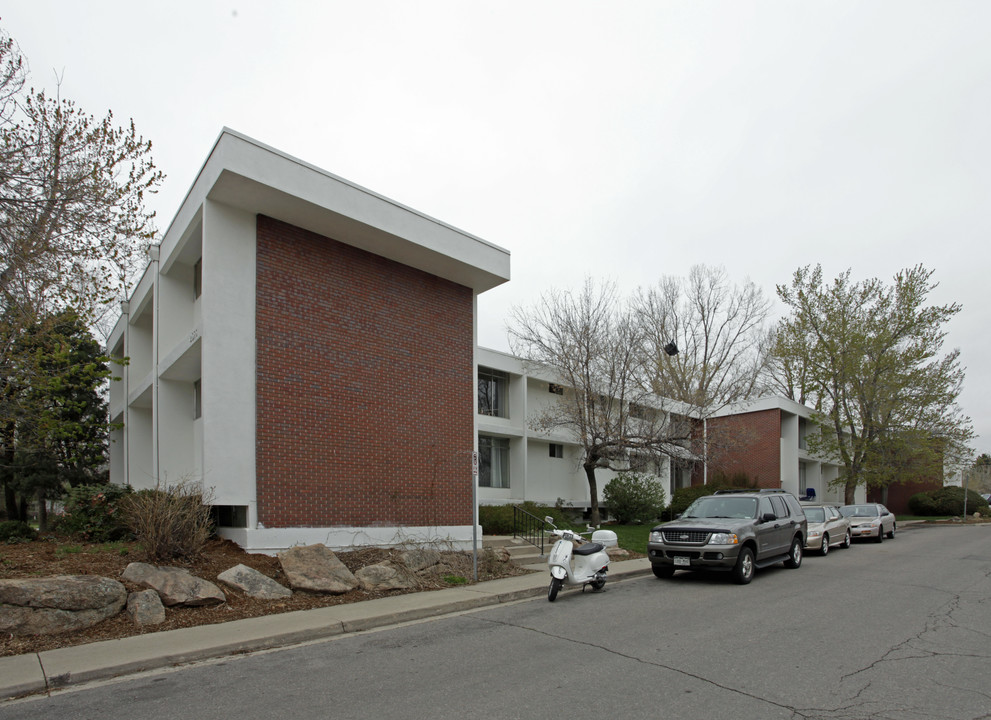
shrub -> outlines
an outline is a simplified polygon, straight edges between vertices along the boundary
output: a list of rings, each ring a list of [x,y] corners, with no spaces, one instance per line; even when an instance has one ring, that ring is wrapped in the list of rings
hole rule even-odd
[[[947,486],[936,490],[917,494],[911,497],[909,501],[909,508],[913,514],[924,516],[959,516],[964,514],[964,488],[955,486]],[[988,503],[980,494],[973,490],[967,489],[966,494],[968,515],[975,512],[985,515],[991,514]]]
[[[514,505],[480,505],[478,509],[479,517],[479,523],[482,527],[483,534],[492,535],[512,535],[514,531],[513,523],[514,519]],[[547,516],[552,516],[559,527],[570,527],[571,525],[566,513],[563,508],[544,506],[531,501],[527,501],[518,505],[525,511],[541,519]]]
[[[661,483],[653,476],[634,473],[623,473],[610,480],[603,490],[603,500],[613,518],[620,524],[629,524],[650,522],[660,517],[665,505],[665,494]]]
[[[717,489],[723,489],[724,485],[708,484],[707,485],[693,486],[681,488],[674,491],[672,495],[672,500],[668,508],[665,512],[665,519],[673,519],[678,515],[683,513],[692,502],[700,497],[713,494]]]
[[[109,484],[83,485],[70,488],[65,499],[64,514],[57,522],[58,530],[96,542],[109,542],[129,538],[130,534],[128,527],[124,522],[120,507],[122,500],[132,494],[132,489],[128,486]]]
[[[193,559],[199,556],[213,532],[211,516],[210,498],[206,497],[197,483],[180,482],[174,485],[139,491],[128,497],[122,508],[127,525],[144,551],[146,557],[151,560]]]
[[[37,532],[25,522],[13,520],[0,521],[0,542],[13,543],[33,541],[37,536]]]

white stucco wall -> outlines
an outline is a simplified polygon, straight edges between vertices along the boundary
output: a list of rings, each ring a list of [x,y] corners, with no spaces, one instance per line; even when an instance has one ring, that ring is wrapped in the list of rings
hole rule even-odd
[[[215,505],[247,505],[249,509],[249,528],[257,523],[255,473],[255,350],[256,220],[251,213],[208,200],[203,206],[203,289],[201,299],[203,323],[202,357],[203,457],[203,479],[205,487],[213,489]]]

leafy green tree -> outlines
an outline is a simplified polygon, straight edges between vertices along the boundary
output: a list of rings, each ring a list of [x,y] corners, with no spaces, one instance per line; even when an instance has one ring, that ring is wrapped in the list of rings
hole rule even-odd
[[[971,423],[956,404],[964,377],[957,349],[944,354],[945,324],[961,309],[958,304],[930,305],[927,298],[935,287],[931,270],[918,266],[898,272],[890,286],[877,279],[852,282],[849,269],[829,284],[823,281],[821,266],[797,269],[789,286],[778,285],[777,294],[791,312],[778,326],[774,351],[777,389],[792,399],[812,406],[820,431],[806,437],[810,451],[839,459],[844,467],[838,480],[844,488],[846,502],[852,502],[857,486],[884,487],[894,482],[942,476],[944,463],[951,464],[970,454],[967,445],[973,437]]]
[[[3,409],[7,420],[2,433],[4,452],[0,469],[8,516],[25,520],[27,501],[36,498],[43,513],[44,500],[58,498],[65,487],[99,481],[105,477],[109,428],[106,402],[102,390],[110,374],[109,361],[79,316],[71,311],[65,311],[25,329],[11,346],[9,371],[4,379]]]

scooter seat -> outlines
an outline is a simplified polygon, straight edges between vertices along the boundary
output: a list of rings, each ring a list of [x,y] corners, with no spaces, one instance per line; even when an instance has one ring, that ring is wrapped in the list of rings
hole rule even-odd
[[[604,550],[604,546],[599,543],[586,543],[575,548],[573,554],[583,556],[591,555]]]

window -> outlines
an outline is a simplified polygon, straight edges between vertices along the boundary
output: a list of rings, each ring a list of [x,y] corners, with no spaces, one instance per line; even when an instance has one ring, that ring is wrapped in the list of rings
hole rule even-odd
[[[498,438],[486,436],[479,436],[478,442],[479,448],[479,487],[509,488],[509,440],[504,438]]]
[[[211,508],[211,515],[214,522],[217,527],[247,528],[247,506],[212,505]]]
[[[563,458],[563,444],[549,443],[549,456],[552,458]]]
[[[780,520],[789,516],[789,512],[782,498],[773,495],[770,499],[776,515]]]
[[[803,495],[806,493],[807,487],[807,471],[806,464],[800,461],[799,466],[799,489]]]
[[[561,386],[553,383],[549,383],[548,388],[549,393],[560,395],[564,395],[564,388]]]
[[[507,396],[508,382],[509,378],[507,373],[485,368],[479,368],[478,375],[478,414],[499,417],[508,417]]]
[[[194,398],[194,402],[193,415],[194,419],[199,419],[202,415],[202,401],[201,380],[199,379],[193,382]]]
[[[807,422],[805,418],[799,418],[799,430],[798,447],[803,450],[807,449],[807,443],[806,439],[807,431]]]
[[[765,496],[760,496],[759,501],[758,515],[761,520],[766,515],[776,515],[772,506],[769,498]]]
[[[194,298],[199,298],[202,293],[202,260],[200,257],[194,264],[193,268],[194,274],[193,278],[194,292]]]

